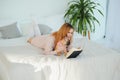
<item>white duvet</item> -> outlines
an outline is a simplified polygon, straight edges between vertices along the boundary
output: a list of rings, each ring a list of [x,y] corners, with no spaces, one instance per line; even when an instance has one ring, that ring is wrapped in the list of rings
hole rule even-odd
[[[48,55],[44,55],[42,54],[42,50],[36,48],[28,44],[19,46],[12,46],[0,47],[0,51],[5,54],[10,61],[16,63],[20,63],[29,64],[33,66],[34,68],[35,73],[37,73],[39,80],[120,80],[120,54],[115,51],[112,50],[104,47],[95,43],[90,41],[86,41],[86,43],[83,51],[77,58],[71,59],[67,59],[63,56]],[[36,80],[38,80],[37,78]]]

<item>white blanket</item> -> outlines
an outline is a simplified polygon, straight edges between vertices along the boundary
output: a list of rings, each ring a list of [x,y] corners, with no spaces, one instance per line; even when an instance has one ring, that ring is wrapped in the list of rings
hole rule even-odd
[[[34,68],[36,73],[38,73],[39,77],[39,79],[44,80],[120,80],[120,54],[115,51],[112,50],[104,47],[93,42],[89,41],[87,41],[85,47],[83,51],[77,58],[71,59],[67,59],[63,56],[48,55],[44,55],[42,54],[42,50],[36,48],[31,46],[32,45],[28,45],[30,44],[24,46],[0,47],[0,49],[7,57],[10,61],[18,63],[22,63],[29,64],[33,65]]]

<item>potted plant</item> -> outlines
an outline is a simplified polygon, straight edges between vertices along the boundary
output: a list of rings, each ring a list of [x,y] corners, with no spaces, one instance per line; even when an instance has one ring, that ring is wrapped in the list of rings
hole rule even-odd
[[[94,12],[95,10],[102,15],[104,14],[101,12],[102,11],[96,8],[101,5],[98,3],[93,2],[95,1],[87,0],[72,0],[74,1],[70,1],[68,4],[68,8],[65,13],[64,17],[65,21],[66,22],[70,23],[78,33],[80,33],[84,36],[86,36],[88,32],[88,37],[90,40],[90,32],[95,32],[95,23],[96,21],[99,25],[100,24],[96,17],[95,18]]]

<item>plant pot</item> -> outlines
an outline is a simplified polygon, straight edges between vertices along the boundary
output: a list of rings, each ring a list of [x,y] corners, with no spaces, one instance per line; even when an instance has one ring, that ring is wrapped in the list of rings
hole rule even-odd
[[[90,39],[90,31],[86,30],[83,30],[82,33],[83,38],[84,37],[88,36],[89,41]]]

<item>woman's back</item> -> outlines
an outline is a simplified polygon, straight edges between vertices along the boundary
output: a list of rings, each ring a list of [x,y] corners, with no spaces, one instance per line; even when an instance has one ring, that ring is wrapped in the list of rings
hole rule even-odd
[[[54,37],[55,36],[53,36],[49,34],[50,35],[44,35],[40,36],[42,35],[38,36],[37,36],[33,38],[32,39],[30,43],[35,46],[40,48],[45,49],[47,45],[52,45],[48,47],[54,47],[54,39],[55,41]]]

